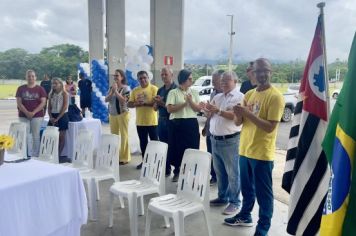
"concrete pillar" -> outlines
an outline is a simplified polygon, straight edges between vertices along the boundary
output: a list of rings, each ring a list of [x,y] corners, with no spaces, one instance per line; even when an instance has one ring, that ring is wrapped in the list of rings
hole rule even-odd
[[[153,52],[154,62],[151,69],[154,75],[154,82],[157,84],[162,84],[160,77],[160,70],[164,65],[165,56],[169,56],[173,57],[173,64],[171,67],[174,72],[174,78],[177,78],[178,71],[182,69],[184,65],[183,48],[184,22],[184,0],[150,0],[150,30],[151,44],[153,47]]]
[[[91,66],[91,61],[94,59],[104,59],[104,43],[103,16],[104,12],[103,1],[101,0],[88,0],[88,13],[89,35],[89,62]]]
[[[124,62],[125,32],[125,0],[106,0],[106,26],[107,48],[108,59],[109,75],[114,74],[115,69],[124,69],[125,65]],[[112,79],[110,75],[110,80]]]

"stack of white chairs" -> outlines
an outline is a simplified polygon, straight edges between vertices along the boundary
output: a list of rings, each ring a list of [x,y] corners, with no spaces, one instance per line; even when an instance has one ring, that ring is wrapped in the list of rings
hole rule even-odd
[[[72,156],[72,163],[63,163],[61,164],[69,167],[76,168],[78,171],[83,172],[89,171],[93,169],[93,133],[88,130],[83,129],[78,131],[78,133],[76,137],[76,142]]]
[[[14,140],[14,144],[12,148],[7,151],[8,153],[25,158],[27,157],[27,145],[26,128],[26,124],[21,122],[13,122],[15,123],[11,123],[9,130],[9,136],[11,136]]]
[[[34,158],[39,160],[53,163],[58,164],[59,162],[58,146],[59,142],[59,134],[58,127],[50,126],[48,126],[43,132],[41,140],[40,147],[39,156]]]
[[[144,157],[141,172],[140,180],[131,180],[119,182],[115,182],[110,189],[110,212],[109,227],[113,227],[113,212],[114,204],[113,206],[114,197],[124,197],[128,199],[129,207],[130,230],[132,236],[138,236],[138,219],[137,215],[143,215],[144,211],[143,196],[155,193],[159,194],[161,196],[165,194],[165,170],[167,154],[168,145],[165,143],[157,141],[150,141],[147,146]],[[120,198],[121,207],[123,208],[122,200]],[[169,225],[169,219],[167,218],[166,224]],[[137,202],[139,202],[139,206],[137,206]]]
[[[112,134],[102,134],[97,152],[95,164],[91,170],[87,171],[80,172],[81,178],[82,176],[83,181],[90,185],[89,181],[95,180],[96,189],[95,189],[97,196],[97,200],[101,199],[100,198],[99,189],[99,182],[104,180],[113,179],[115,181],[119,181],[119,160],[118,162],[119,146],[120,140],[118,135]]]
[[[177,190],[177,194],[170,194],[154,198],[150,202],[148,206],[148,211],[146,219],[146,223],[145,236],[149,236],[150,231],[151,217],[152,212],[168,217],[173,219],[174,224],[175,236],[184,236],[184,219],[185,217],[194,213],[202,211],[207,227],[209,236],[212,236],[212,232],[210,226],[208,218],[209,204],[209,182],[211,157],[210,153],[192,149],[187,149],[184,154],[181,166]]]

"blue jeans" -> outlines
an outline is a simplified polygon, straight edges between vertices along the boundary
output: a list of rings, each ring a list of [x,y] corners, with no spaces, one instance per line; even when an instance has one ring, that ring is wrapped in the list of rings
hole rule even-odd
[[[163,142],[168,144],[168,137],[169,127],[168,129],[169,118],[163,117],[159,117],[158,122],[158,135],[159,141]],[[170,159],[169,160],[169,156],[167,153],[166,166],[166,174],[170,174],[171,170]]]
[[[241,201],[239,196],[240,194],[240,177],[238,148],[240,135],[227,139],[223,140],[217,140],[211,136],[210,139],[212,147],[213,163],[216,174],[218,187],[218,198],[229,202],[237,207],[240,206]]]
[[[243,217],[251,218],[251,212],[253,208],[256,198],[259,205],[259,218],[257,228],[256,226],[256,231],[259,231],[262,235],[266,235],[269,229],[271,224],[271,220],[273,213],[273,200],[272,177],[273,161],[264,161],[248,158],[249,157],[240,156],[241,180],[241,192],[243,197],[243,201],[242,208],[239,214]]]

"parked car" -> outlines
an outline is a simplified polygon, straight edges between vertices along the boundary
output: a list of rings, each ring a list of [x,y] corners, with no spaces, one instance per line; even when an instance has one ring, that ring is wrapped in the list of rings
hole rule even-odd
[[[199,78],[198,78],[194,83],[191,88],[197,90],[197,91],[201,91],[203,89],[212,87],[212,76],[203,76]]]
[[[298,93],[284,93],[283,96],[284,96],[285,104],[284,113],[283,111],[282,119],[280,119],[284,122],[289,122],[292,118],[296,105],[298,101]]]

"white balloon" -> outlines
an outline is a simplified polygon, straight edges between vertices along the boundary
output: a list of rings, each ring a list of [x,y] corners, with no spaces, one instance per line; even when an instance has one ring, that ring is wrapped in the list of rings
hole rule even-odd
[[[133,56],[132,61],[133,63],[137,64],[141,64],[142,62],[142,57],[141,56],[136,54],[136,55]]]
[[[149,50],[147,46],[144,45],[140,47],[138,51],[140,55],[144,56],[148,54]]]
[[[151,71],[147,71],[147,73],[150,81],[151,80],[153,79],[153,73]]]
[[[131,71],[133,71],[137,69],[137,68],[136,64],[135,64],[131,62],[129,62],[128,64],[127,62],[126,69],[126,70]]]
[[[131,46],[126,46],[124,49],[125,54],[129,57],[134,55],[136,52],[135,53],[136,50]]]
[[[143,62],[149,64],[150,66],[153,62],[153,57],[151,55],[147,55],[143,57]]]
[[[146,63],[142,63],[140,66],[140,70],[147,71],[151,70],[150,69],[150,65]]]

